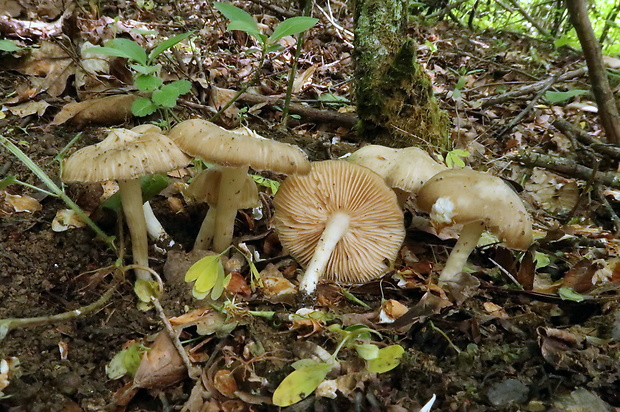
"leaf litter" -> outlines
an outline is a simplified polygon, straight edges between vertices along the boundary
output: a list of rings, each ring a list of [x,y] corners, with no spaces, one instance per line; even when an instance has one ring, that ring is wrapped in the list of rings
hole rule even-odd
[[[0,405],[19,408],[28,404],[39,410],[100,410],[115,399],[129,410],[160,410],[162,402],[192,410],[275,410],[270,401],[284,405],[302,399],[299,408],[339,407],[346,410],[361,406],[414,410],[436,396],[435,409],[524,410],[599,405],[601,410],[620,405],[616,388],[620,379],[616,349],[620,328],[618,244],[615,234],[620,228],[613,220],[618,200],[611,189],[602,190],[576,177],[508,163],[507,158],[517,150],[535,150],[567,156],[584,145],[555,128],[550,117],[569,118],[596,137],[602,135],[587,95],[575,91],[571,96],[552,94],[504,139],[496,139],[492,133],[520,113],[523,103],[518,96],[480,109],[507,87],[517,90],[545,72],[531,68],[528,40],[506,34],[507,50],[497,50],[492,36],[483,33],[473,35],[444,21],[433,27],[414,25],[410,30],[420,45],[417,57],[432,77],[436,94],[453,119],[452,136],[458,149],[451,161],[489,169],[513,183],[531,203],[539,234],[538,248],[519,259],[491,242],[469,260],[476,285],[461,291],[456,306],[433,281],[453,242],[411,227],[396,274],[349,291],[362,305],[330,285],[321,285],[318,300],[321,311],[295,311],[295,262],[284,259],[269,229],[270,192],[264,194],[266,215],[256,221],[249,214],[236,223],[264,285],[251,285],[247,260],[223,267],[230,279],[222,288],[224,299],[208,305],[193,299],[191,289],[181,280],[189,267],[170,269],[173,253],[156,257],[155,267],[166,275],[167,288],[163,303],[192,360],[204,369],[197,382],[187,378],[176,351],[157,319],[136,310],[128,283],[100,313],[70,322],[12,331],[5,336],[0,354]],[[115,257],[81,228],[52,233],[51,221],[63,205],[51,198],[29,201],[32,192],[14,186],[0,198],[0,286],[1,318],[50,315],[91,303],[109,280],[92,271],[111,264]],[[95,124],[118,124],[130,119],[128,76],[121,63],[110,61],[109,67],[86,65],[87,76],[72,84],[78,65],[66,48],[45,38],[14,68],[24,76],[14,90],[7,87],[13,74],[3,70],[3,90],[16,93],[2,103],[16,110],[1,121],[6,134],[18,140],[30,156],[53,175],[58,173],[49,163],[80,128],[88,134],[78,146],[97,141],[101,133]],[[184,65],[198,92],[182,108],[192,115],[211,114],[225,104],[231,93],[208,93],[209,86],[235,90],[251,76],[256,60],[248,50],[257,46],[240,32],[224,33],[213,13],[193,14],[189,2],[152,11],[129,5],[125,19],[92,18],[81,20],[79,28],[94,45],[113,38],[116,31],[126,34],[149,50],[157,37],[135,29],[153,28],[170,37],[165,26],[173,14],[186,16],[185,25],[170,28],[199,30],[194,43],[170,52],[173,63],[167,74]],[[294,88],[300,99],[354,100],[351,79],[351,48],[346,32],[352,30],[352,15],[342,3],[330,2],[340,28],[323,19],[306,37]],[[303,122],[303,117],[286,139],[302,145],[316,160],[340,156],[357,144],[352,131]],[[186,204],[179,190],[155,198],[155,209],[167,230],[182,244],[191,245],[205,206]],[[298,347],[307,342],[331,355],[339,343],[329,325],[363,325],[383,334],[358,343],[339,352],[339,368],[318,359],[293,371],[294,362],[312,356]],[[284,38],[284,51],[274,56],[254,92],[273,99],[284,95],[294,42]],[[107,380],[105,368],[126,342],[134,340],[151,349],[142,353],[135,377]],[[233,104],[224,117],[230,127],[243,120],[262,130],[279,122],[281,112],[266,100],[247,112]],[[553,73],[578,68],[572,55],[550,51],[539,45]],[[6,175],[5,165],[23,180],[36,185],[31,174],[0,151],[0,170]],[[273,28],[281,16],[245,3],[245,8],[259,14],[260,28]],[[96,208],[97,218],[109,233],[115,232],[115,217]],[[275,390],[288,377],[299,378],[308,387]],[[98,202],[94,195],[69,191],[84,205]],[[17,25],[16,33],[37,40],[41,33]],[[584,89],[584,75],[565,81],[573,90]],[[40,30],[54,34],[58,27],[41,20]],[[63,360],[58,344],[69,340],[69,355]],[[117,89],[115,97],[97,96],[104,89]],[[503,57],[500,65],[488,58],[499,52]],[[518,289],[506,274],[514,276],[524,288]],[[193,65],[199,55],[202,71]],[[613,167],[606,158],[601,167]]]

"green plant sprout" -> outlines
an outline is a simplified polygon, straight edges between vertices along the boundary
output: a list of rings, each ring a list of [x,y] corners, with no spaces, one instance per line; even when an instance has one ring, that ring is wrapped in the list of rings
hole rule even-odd
[[[114,380],[119,379],[126,375],[128,375],[133,378],[134,377],[142,359],[142,355],[150,349],[142,344],[141,342],[135,342],[115,354],[108,365],[106,365],[105,370],[108,378]]]
[[[461,149],[454,149],[446,154],[445,159],[446,166],[451,169],[456,168],[461,168],[465,166],[463,159],[471,155],[469,151]]]
[[[116,251],[116,247],[114,243],[115,238],[106,234],[90,219],[80,207],[67,196],[61,188],[57,186],[55,182],[19,148],[5,137],[0,135],[0,144],[4,147],[33,172],[47,187],[49,191],[30,185],[25,184],[13,178],[14,183],[21,184],[44,193],[53,197],[59,198],[64,201],[67,206],[74,211],[76,215],[94,231],[112,250]]]
[[[239,249],[231,245],[219,254],[215,255],[206,256],[194,263],[185,274],[185,282],[194,282],[192,290],[192,295],[197,299],[202,300],[210,294],[211,300],[216,300],[220,298],[232,275],[225,275],[225,273],[221,258],[225,254],[232,248],[233,248],[243,255],[249,266],[252,279],[251,284],[253,288],[262,283],[260,275],[252,259]]]
[[[243,10],[228,3],[220,2],[215,2],[214,7],[231,22],[227,26],[228,31],[238,30],[244,32],[256,40],[260,48],[251,48],[245,52],[249,54],[257,52],[261,53],[257,67],[255,67],[252,75],[249,81],[244,84],[230,100],[211,117],[210,121],[214,121],[226,110],[252,85],[258,80],[266,57],[269,53],[278,51],[282,49],[281,45],[276,42],[286,36],[298,34],[303,32],[316,24],[319,19],[303,16],[293,17],[285,20],[278,24],[271,35],[267,36],[262,33],[251,15]]]
[[[338,324],[332,324],[328,328],[340,341],[336,349],[328,361],[317,361],[313,359],[302,359],[292,364],[295,371],[285,377],[273,394],[273,403],[278,406],[285,407],[298,402],[311,394],[320,384],[338,362],[337,357],[340,350],[345,347],[354,349],[360,358],[366,360],[366,367],[369,372],[382,373],[392,370],[400,364],[400,360],[405,351],[401,345],[390,345],[380,349],[370,341],[373,334],[381,337],[380,333],[364,325],[354,325],[344,328]]]
[[[86,49],[83,53],[95,53],[126,58],[130,62],[129,67],[133,72],[134,86],[141,92],[147,95],[138,98],[132,103],[131,110],[134,115],[140,117],[148,116],[160,108],[165,114],[169,113],[169,109],[175,107],[180,96],[187,93],[191,90],[191,83],[186,80],[178,80],[165,84],[161,76],[161,65],[155,63],[157,57],[167,50],[194,34],[190,31],[170,38],[162,42],[149,53],[136,42],[128,39],[118,38],[106,42],[104,46],[97,46]]]
[[[254,181],[261,186],[265,187],[269,189],[272,195],[276,194],[280,186],[280,182],[255,174],[250,175]]]

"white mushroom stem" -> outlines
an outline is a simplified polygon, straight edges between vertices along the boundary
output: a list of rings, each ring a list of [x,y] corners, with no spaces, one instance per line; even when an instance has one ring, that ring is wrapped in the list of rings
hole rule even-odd
[[[120,196],[125,217],[130,233],[132,245],[133,260],[136,265],[148,267],[148,251],[147,228],[143,208],[142,195],[140,183],[140,179],[132,179],[130,180],[118,180]],[[137,280],[154,280],[148,271],[140,269],[135,269],[135,272]]]
[[[217,209],[215,205],[210,205],[207,213],[202,223],[194,245],[194,250],[208,250],[211,245],[213,240],[215,227],[215,223],[217,216]]]
[[[175,242],[165,230],[159,221],[156,217],[148,201],[143,204],[143,210],[145,218],[146,224],[147,233],[153,240],[161,245],[165,245],[165,247],[169,248],[175,245]]]
[[[218,253],[223,251],[231,245],[233,236],[234,227],[234,223],[237,213],[239,201],[244,185],[246,175],[249,167],[222,167],[220,185],[217,203],[217,212],[216,216],[213,240],[213,250]]]
[[[350,217],[347,212],[337,211],[330,216],[326,223],[325,228],[318,242],[312,258],[308,265],[299,285],[300,290],[309,295],[314,292],[318,283],[324,272],[330,257],[337,244],[347,232],[350,227]]]
[[[447,261],[439,278],[439,284],[442,285],[456,281],[457,277],[457,274],[461,272],[466,264],[469,256],[476,246],[484,230],[484,224],[481,220],[464,224],[458,240]]]

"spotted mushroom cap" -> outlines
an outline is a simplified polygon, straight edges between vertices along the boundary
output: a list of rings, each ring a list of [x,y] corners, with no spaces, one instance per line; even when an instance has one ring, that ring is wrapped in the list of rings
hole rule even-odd
[[[98,182],[107,180],[132,179],[150,174],[164,172],[186,166],[191,160],[169,138],[153,129],[144,127],[143,133],[121,128],[113,129],[104,140],[94,145],[88,146],[77,151],[65,161],[62,176],[63,182]]]
[[[338,243],[328,262],[323,278],[342,284],[359,284],[377,278],[388,270],[391,263],[396,257],[405,235],[403,216],[395,195],[379,175],[364,167],[340,160],[331,160],[314,163],[309,174],[302,176],[297,175],[289,177],[283,182],[274,198],[275,213],[274,218],[276,231],[283,246],[301,265],[306,266],[311,260],[327,221],[334,212],[341,211],[349,213],[351,221],[349,230]]]
[[[218,165],[237,167],[248,166],[255,170],[269,170],[277,173],[290,174],[304,174],[309,172],[310,164],[305,153],[298,147],[262,137],[245,129],[230,131],[220,127],[213,123],[200,119],[192,119],[180,123],[170,130],[169,136],[181,149],[190,155]]]
[[[221,180],[221,171],[222,167],[218,166],[215,166],[203,171],[194,177],[192,181],[185,190],[184,194],[198,201],[207,203],[210,205],[215,205],[217,204]],[[259,206],[258,193],[258,189],[256,184],[250,175],[246,175],[243,188],[240,194],[240,198],[236,199],[237,203],[236,205],[238,209],[245,209]]]
[[[431,214],[431,219],[444,224],[463,224],[479,220],[484,222],[486,229],[494,234],[509,248],[524,250],[530,246],[533,240],[532,223],[531,218],[522,201],[515,191],[501,179],[490,174],[477,171],[466,169],[449,169],[441,172],[429,179],[419,192],[416,200],[419,208]]]
[[[378,145],[368,145],[359,149],[346,158],[347,161],[369,168],[385,179],[387,185],[393,188],[397,188],[409,192],[417,192],[428,179],[440,172],[448,168],[434,160],[428,153],[421,149],[416,147],[411,147],[400,149],[395,149]]]

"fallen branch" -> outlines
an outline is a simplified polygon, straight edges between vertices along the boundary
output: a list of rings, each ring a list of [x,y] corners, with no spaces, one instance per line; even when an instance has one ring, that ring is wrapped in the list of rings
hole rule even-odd
[[[620,189],[620,174],[613,172],[598,172],[589,167],[579,164],[573,160],[556,156],[542,154],[534,152],[521,152],[509,158],[529,167],[541,167],[564,175],[570,177],[587,181],[591,180],[593,184],[598,184],[608,186],[613,188]]]
[[[503,94],[499,96],[482,101],[481,108],[483,108],[507,102],[517,97],[530,94],[535,93],[544,88],[549,79],[545,79]],[[557,82],[561,82],[573,79],[585,75],[587,72],[587,67],[583,67],[566,73],[557,77]]]
[[[575,137],[578,141],[599,153],[614,159],[620,160],[620,147],[604,143],[599,139],[589,134],[585,131],[574,126],[566,120],[558,119],[553,122],[553,126],[555,127],[570,138]]]

